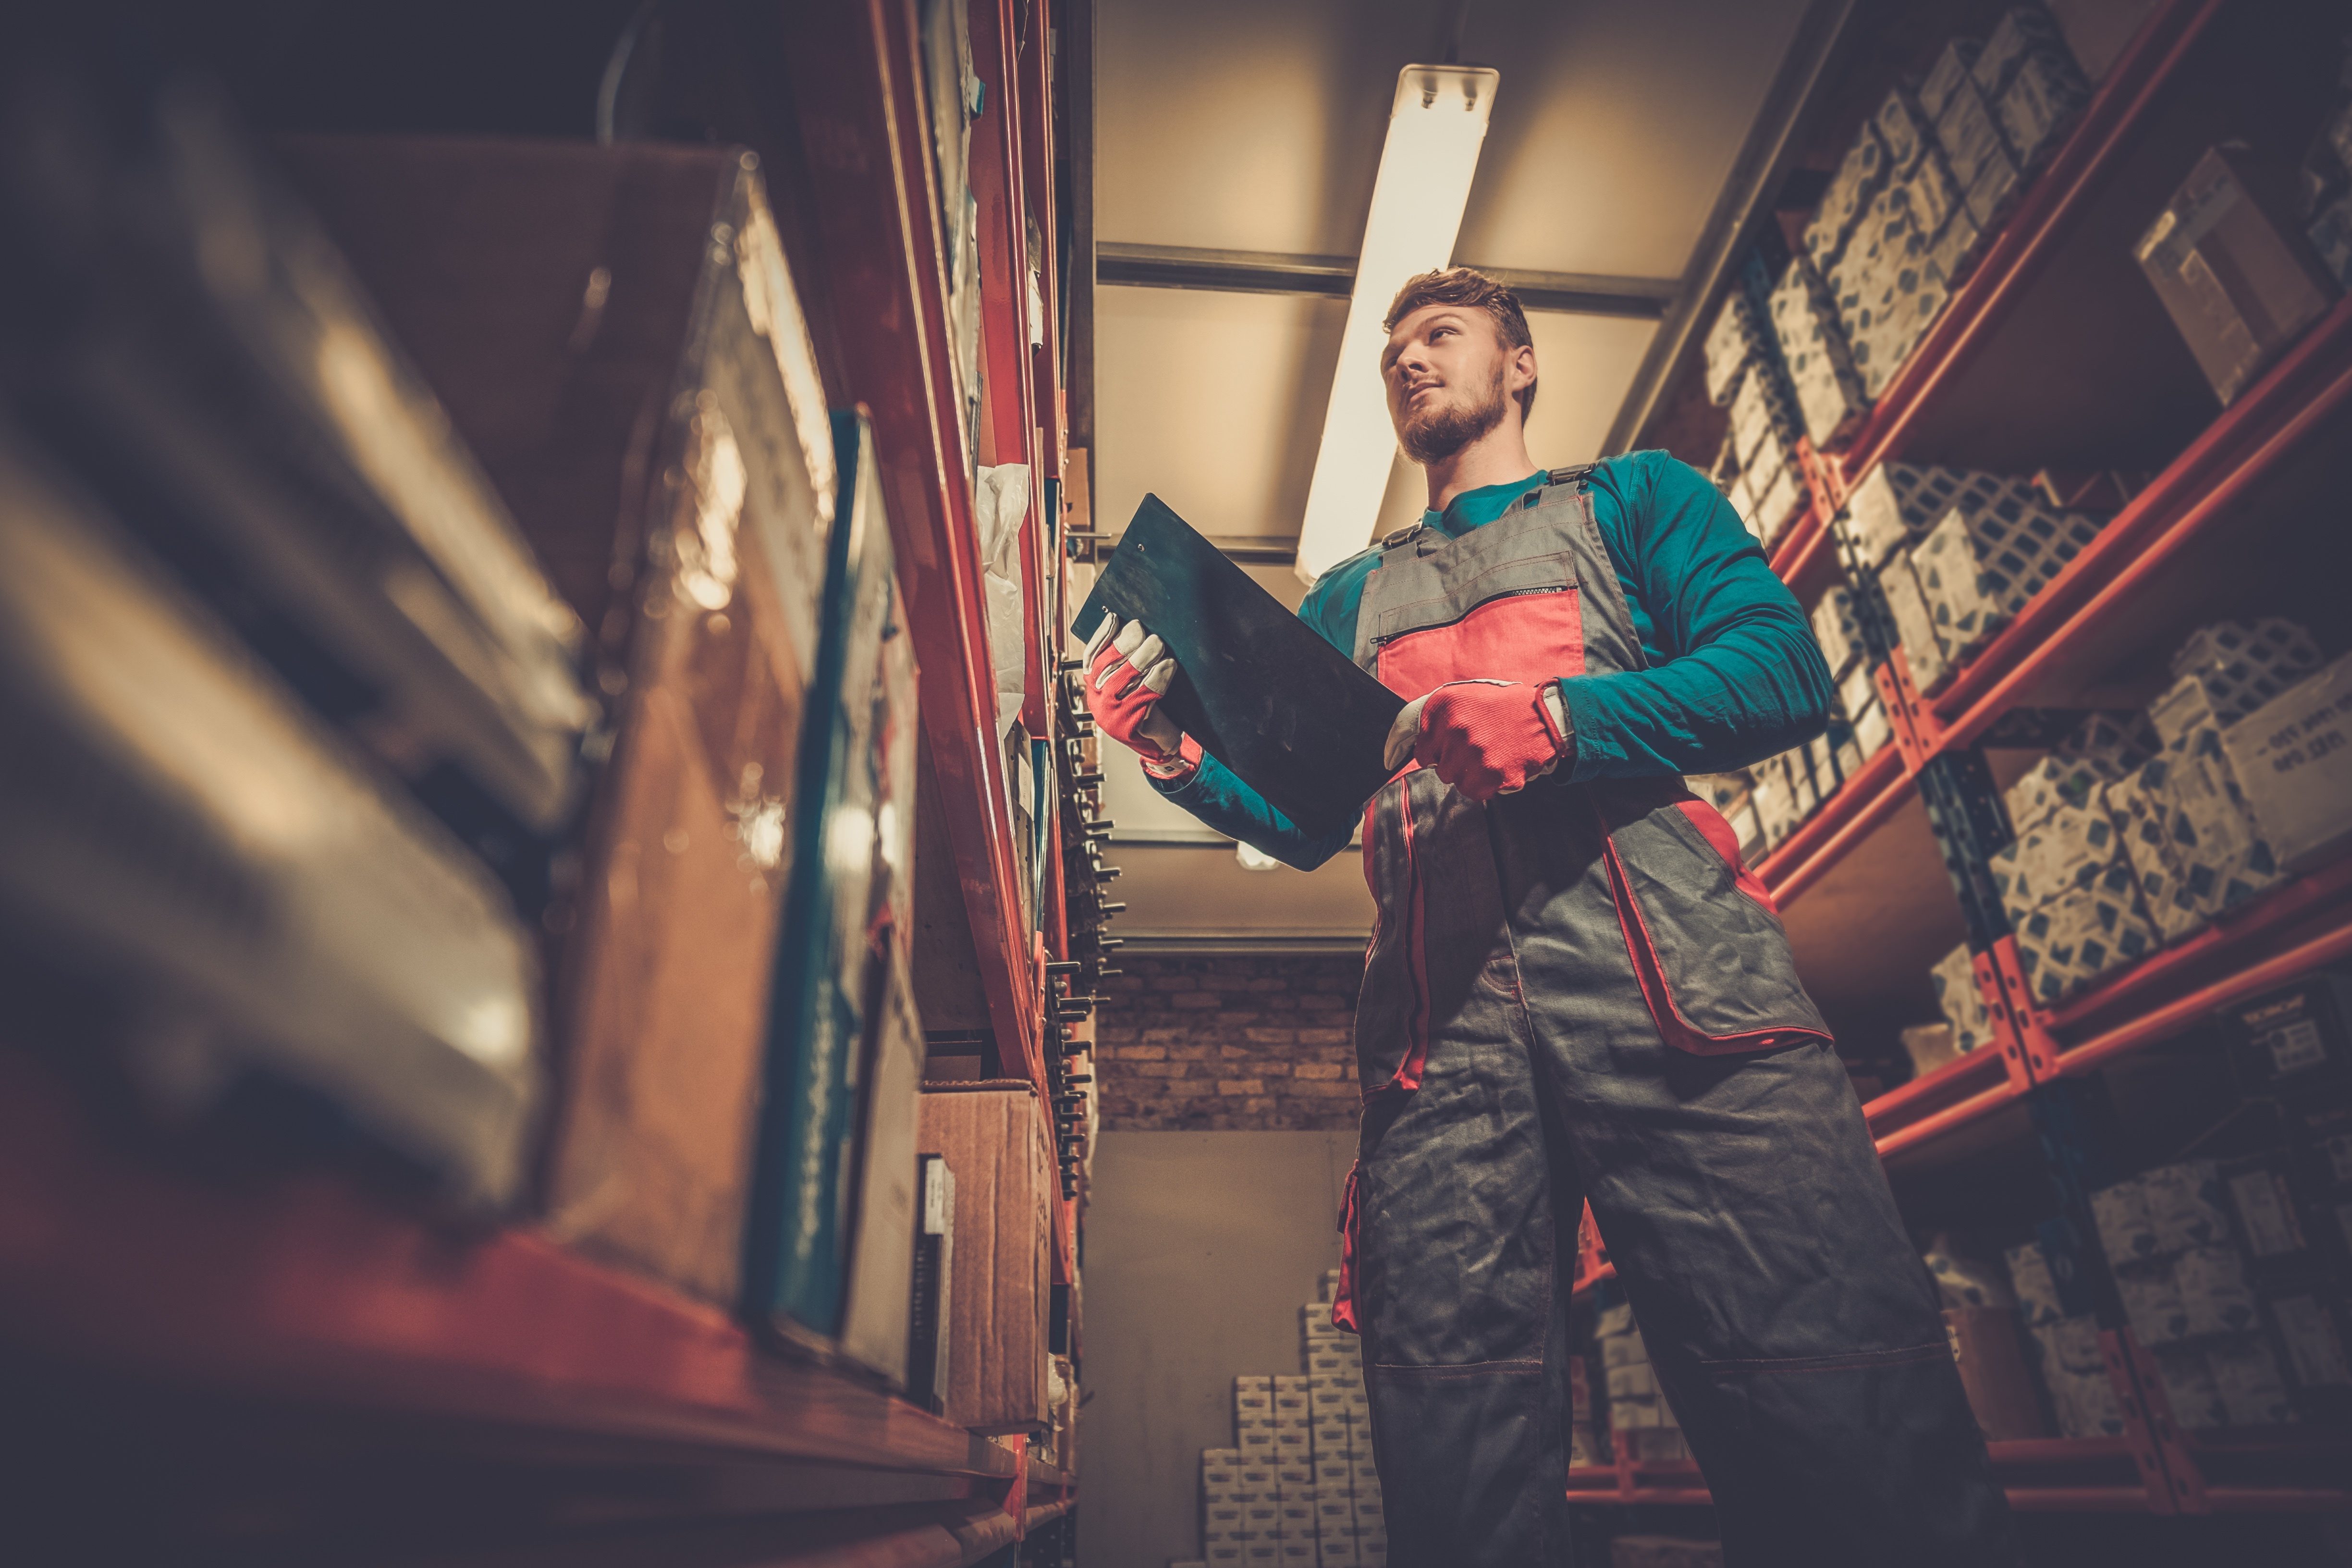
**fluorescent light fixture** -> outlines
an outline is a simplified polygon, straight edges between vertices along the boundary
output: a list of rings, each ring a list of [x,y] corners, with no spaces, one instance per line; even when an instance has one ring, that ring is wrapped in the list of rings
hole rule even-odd
[[[1322,437],[1300,535],[1295,571],[1306,582],[1365,546],[1376,521],[1398,447],[1378,370],[1386,338],[1381,321],[1396,292],[1411,276],[1447,266],[1452,256],[1500,78],[1494,68],[1416,64],[1401,71],[1368,218]]]

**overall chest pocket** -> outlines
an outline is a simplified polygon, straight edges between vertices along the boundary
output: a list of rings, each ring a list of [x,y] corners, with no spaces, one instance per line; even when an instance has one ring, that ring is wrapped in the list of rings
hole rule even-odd
[[[1580,604],[1573,562],[1562,552],[1485,564],[1474,559],[1431,574],[1433,591],[1401,604],[1382,606],[1371,628],[1377,676],[1390,689],[1410,700],[1450,680],[1492,679],[1542,680],[1582,674],[1585,661]]]
[[[1607,858],[1611,887],[1636,975],[1663,1038],[1678,1048],[1708,1055],[1771,1049],[1832,1037],[1797,974],[1786,934],[1760,884],[1742,867],[1729,826],[1705,803],[1687,798],[1658,804],[1609,824]]]

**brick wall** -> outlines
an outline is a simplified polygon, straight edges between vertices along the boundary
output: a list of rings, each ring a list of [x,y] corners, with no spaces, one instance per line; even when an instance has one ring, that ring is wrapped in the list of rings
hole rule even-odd
[[[1350,1026],[1362,960],[1351,954],[1275,957],[1121,958],[1124,973],[1104,981],[1097,1047],[1102,1125],[1111,1131],[1342,1130],[1356,1127],[1360,1104]]]

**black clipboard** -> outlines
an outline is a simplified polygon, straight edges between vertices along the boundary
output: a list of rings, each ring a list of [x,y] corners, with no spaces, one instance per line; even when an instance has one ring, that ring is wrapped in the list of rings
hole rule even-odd
[[[1405,701],[1328,643],[1155,496],[1147,494],[1072,624],[1081,640],[1091,637],[1106,611],[1143,623],[1178,662],[1179,676],[1160,701],[1178,725],[1302,830],[1319,835],[1350,825],[1390,775],[1382,759],[1388,730]]]

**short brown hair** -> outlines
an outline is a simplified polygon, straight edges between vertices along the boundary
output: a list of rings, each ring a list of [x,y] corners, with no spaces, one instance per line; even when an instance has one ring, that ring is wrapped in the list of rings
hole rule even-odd
[[[1482,309],[1491,318],[1507,350],[1531,345],[1532,340],[1524,310],[1508,286],[1471,268],[1454,267],[1419,274],[1409,279],[1396,295],[1382,323],[1384,332],[1392,331],[1399,321],[1418,309],[1436,305]],[[1530,413],[1537,388],[1533,381],[1517,395],[1524,418]]]

